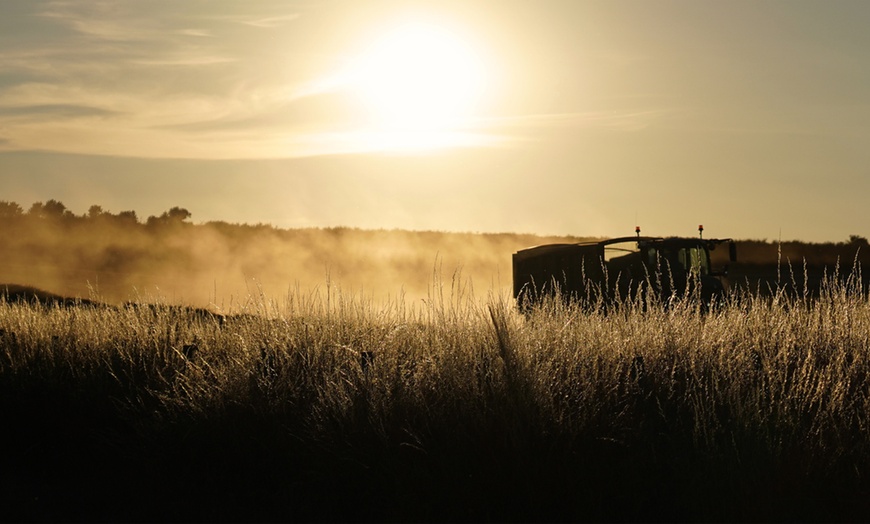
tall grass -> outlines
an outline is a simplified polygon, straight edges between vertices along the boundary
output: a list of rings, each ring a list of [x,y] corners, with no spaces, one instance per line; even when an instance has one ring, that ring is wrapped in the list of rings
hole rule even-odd
[[[383,305],[329,283],[319,292],[292,291],[279,301],[260,295],[237,307],[224,321],[170,305],[48,307],[0,301],[0,403],[6,422],[1,495],[12,519],[233,520],[741,520],[865,520],[870,517],[870,353],[870,302],[858,279],[831,276],[817,298],[779,291],[770,296],[737,291],[704,312],[691,297],[677,297],[666,306],[630,298],[606,310],[567,304],[557,297],[522,315],[509,296],[492,292],[480,298],[456,276],[444,283],[436,272],[427,300],[409,304],[400,297]]]

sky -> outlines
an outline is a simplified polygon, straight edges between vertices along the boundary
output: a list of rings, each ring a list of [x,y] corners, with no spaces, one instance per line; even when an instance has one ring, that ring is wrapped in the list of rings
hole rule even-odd
[[[448,1],[2,0],[0,4],[0,199],[23,205],[55,198],[79,215],[95,203],[112,212],[135,210],[141,219],[179,205],[191,211],[193,221],[268,223],[281,227],[343,227],[600,236],[631,236],[638,224],[645,234],[693,236],[702,223],[707,237],[844,242],[852,234],[870,237],[870,30],[870,1],[657,1],[515,0]]]

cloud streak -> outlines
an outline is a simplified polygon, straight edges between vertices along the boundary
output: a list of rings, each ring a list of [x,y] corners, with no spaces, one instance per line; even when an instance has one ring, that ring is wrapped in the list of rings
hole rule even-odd
[[[86,117],[105,117],[117,115],[120,113],[97,107],[68,104],[44,104],[42,105],[20,106],[0,106],[0,118],[5,117],[18,117],[41,120],[48,119],[70,119]]]
[[[654,122],[675,112],[671,109],[654,109],[652,110],[615,111],[601,111],[558,113],[534,114],[495,118],[484,121],[485,125],[510,130],[527,131],[544,128],[553,129],[576,128],[588,128],[607,129],[617,131],[641,131],[651,126]]]
[[[261,28],[274,28],[283,26],[290,22],[294,21],[300,17],[299,13],[289,14],[290,15],[276,16],[254,19],[240,19],[239,22],[249,26]]]
[[[251,33],[288,24],[300,16],[289,11],[286,2],[259,2],[243,13],[220,14],[221,9],[238,11],[240,5],[230,2],[210,2],[208,11],[201,4],[168,2],[82,2],[50,1],[25,4],[31,11],[14,13],[27,28],[25,34],[39,34],[43,37],[0,47],[0,67],[5,73],[0,84],[0,126],[8,138],[6,146],[80,153],[158,157],[165,155],[176,156],[182,149],[197,157],[212,157],[202,144],[229,151],[231,156],[257,155],[250,144],[225,144],[228,136],[222,129],[206,130],[198,136],[180,137],[192,147],[174,147],[166,151],[165,144],[179,140],[178,134],[167,130],[176,125],[247,118],[252,114],[273,109],[275,95],[261,96],[265,93],[286,93],[293,88],[292,80],[272,74],[263,64],[274,59],[274,51],[253,54],[247,46],[259,47]],[[87,126],[83,119],[103,118],[99,125]]]
[[[419,134],[372,128],[360,102],[354,99],[341,73],[346,65],[341,54],[321,55],[319,45],[328,43],[322,26],[310,25],[317,16],[306,17],[304,8],[281,1],[240,4],[234,2],[182,3],[159,0],[152,2],[73,2],[58,0],[32,3],[32,15],[21,19],[44,37],[22,46],[0,47],[0,68],[8,72],[6,83],[0,85],[0,127],[9,141],[5,146],[72,153],[160,158],[270,158],[412,149]],[[489,147],[545,138],[566,129],[599,129],[631,133],[645,129],[667,114],[667,110],[636,110],[615,112],[572,112],[471,119],[452,131],[429,132],[433,148]],[[294,31],[273,31],[293,24]]]

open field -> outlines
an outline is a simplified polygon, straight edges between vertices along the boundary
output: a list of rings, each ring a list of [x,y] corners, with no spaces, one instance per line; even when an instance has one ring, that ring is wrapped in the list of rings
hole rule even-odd
[[[331,281],[340,284],[345,291],[373,298],[380,304],[401,299],[410,304],[427,298],[434,270],[449,276],[459,270],[463,281],[480,293],[491,289],[499,293],[512,288],[512,252],[546,243],[573,243],[595,239],[588,237],[565,237],[510,233],[488,234],[342,228],[279,229],[268,225],[249,225],[218,222],[191,224],[186,210],[174,208],[163,215],[140,222],[132,210],[114,214],[97,209],[84,216],[73,215],[55,200],[24,213],[17,204],[0,201],[0,281],[37,287],[61,295],[118,304],[155,295],[166,302],[227,310],[242,306],[250,295],[283,296],[290,289],[310,293]],[[817,293],[822,277],[838,264],[846,272],[857,262],[870,265],[870,247],[865,239],[853,236],[848,242],[818,244],[738,240],[738,261],[730,267],[730,277],[735,286],[753,291],[781,284],[791,285],[793,272],[797,291],[803,289],[805,280],[813,294]],[[714,266],[721,267],[728,263],[727,249],[713,251]]]
[[[128,307],[0,302],[0,402],[5,424],[0,491],[8,520],[435,520],[439,521],[628,520],[867,520],[870,516],[870,303],[859,278],[837,278],[824,283],[817,299],[781,292],[768,297],[740,291],[705,315],[688,299],[670,305],[624,303],[616,312],[582,311],[553,301],[524,318],[505,295],[474,296],[461,280],[443,281],[436,275],[425,301],[380,303],[327,286],[316,292],[291,291],[277,301],[261,295],[222,320],[199,311],[167,305]]]
[[[18,213],[3,219],[1,280],[25,285],[0,285],[0,404],[5,422],[0,491],[9,520],[468,520],[870,520],[870,305],[866,275],[859,270],[870,251],[860,236],[838,245],[738,241],[739,262],[731,266],[732,294],[706,314],[685,296],[670,304],[627,302],[614,309],[578,308],[554,301],[523,317],[510,298],[510,254],[531,244],[577,241],[581,238],[337,229],[280,230],[266,225],[190,224],[178,210],[140,223],[132,213],[46,216]],[[723,265],[724,250],[716,250],[714,265]]]
[[[409,302],[425,298],[434,269],[442,268],[447,275],[460,268],[465,278],[482,290],[511,286],[511,253],[530,245],[553,242],[579,242],[582,238],[511,234],[484,234],[338,228],[279,229],[268,225],[248,225],[221,223],[193,224],[179,220],[150,220],[143,224],[132,217],[104,213],[93,217],[66,216],[44,217],[21,214],[0,219],[0,282],[28,285],[66,296],[97,299],[116,304],[158,294],[166,302],[231,309],[251,295],[281,296],[297,286],[306,293],[330,281],[340,283],[345,290],[373,297],[381,303],[403,294]]]

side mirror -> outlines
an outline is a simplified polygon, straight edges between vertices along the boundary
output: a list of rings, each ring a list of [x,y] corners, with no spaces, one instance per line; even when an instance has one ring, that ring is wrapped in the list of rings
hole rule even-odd
[[[736,243],[730,241],[729,246],[729,258],[731,262],[736,262],[737,260],[737,248]]]

